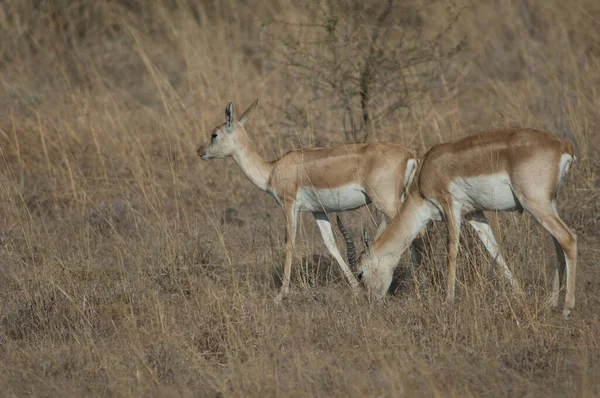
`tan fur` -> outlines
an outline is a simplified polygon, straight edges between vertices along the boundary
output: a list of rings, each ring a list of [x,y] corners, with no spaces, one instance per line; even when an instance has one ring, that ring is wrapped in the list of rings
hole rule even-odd
[[[383,294],[389,285],[388,279],[400,256],[417,233],[430,221],[446,219],[449,230],[449,269],[447,299],[452,300],[454,296],[455,274],[459,234],[462,216],[468,216],[472,226],[485,228],[487,224],[483,215],[483,210],[511,211],[524,209],[533,215],[551,234],[555,241],[558,259],[553,288],[552,304],[557,307],[559,290],[565,265],[567,269],[567,281],[564,313],[567,317],[575,303],[576,236],[557,215],[555,200],[558,189],[571,164],[575,159],[573,145],[569,142],[545,132],[529,129],[509,129],[480,133],[452,142],[435,145],[423,157],[418,175],[410,188],[407,199],[388,227],[359,260],[359,271],[368,271],[363,279],[366,284]],[[489,185],[477,185],[482,177],[494,180],[499,192],[506,192],[509,186],[516,206],[502,209],[487,208],[481,204],[494,195],[488,191]],[[467,191],[453,188],[454,183],[468,179]],[[563,172],[560,176],[561,161],[565,162]],[[496,244],[493,235],[486,237]],[[506,275],[511,279],[510,271],[506,268]]]
[[[437,191],[443,191],[454,176],[468,177],[493,174],[499,172],[508,171],[512,178],[516,178],[530,167],[534,167],[536,176],[539,170],[544,170],[544,175],[558,177],[558,167],[561,154],[566,153],[573,155],[573,147],[571,143],[547,133],[531,129],[510,129],[508,130],[495,130],[474,135],[449,143],[444,143],[433,146],[425,155],[419,179],[419,189],[424,197],[435,195]],[[426,178],[431,175],[436,175],[435,179]],[[522,181],[532,183],[536,181]]]
[[[297,191],[300,187],[309,186],[320,189],[328,189],[341,187],[351,184],[358,184],[364,189],[377,208],[391,218],[395,214],[400,203],[400,193],[404,186],[404,174],[408,160],[412,159],[416,160],[415,154],[399,144],[381,143],[343,145],[327,148],[311,148],[291,151],[271,163],[273,167],[268,182],[268,190],[286,197],[279,197],[286,202],[294,199]]]
[[[357,287],[358,283],[336,247],[332,231],[326,211],[338,211],[349,210],[371,202],[386,216],[380,225],[378,235],[388,223],[385,218],[392,219],[400,206],[405,188],[416,171],[417,158],[414,152],[398,144],[386,143],[379,143],[344,145],[326,148],[309,148],[290,151],[276,160],[266,162],[251,145],[245,127],[258,101],[257,99],[238,121],[218,125],[211,133],[211,139],[199,147],[197,153],[204,160],[232,156],[249,179],[258,187],[272,195],[282,207],[286,216],[286,254],[283,283],[278,299],[289,291],[293,245],[295,240],[297,216],[302,206],[300,198],[301,191],[306,188],[327,191],[336,190],[342,194],[348,189],[355,198],[358,192],[364,196],[363,202],[352,206],[317,209],[313,211],[327,248],[337,261],[351,286]],[[412,161],[416,168],[406,181],[407,166]],[[233,114],[233,106],[229,104],[226,112]]]

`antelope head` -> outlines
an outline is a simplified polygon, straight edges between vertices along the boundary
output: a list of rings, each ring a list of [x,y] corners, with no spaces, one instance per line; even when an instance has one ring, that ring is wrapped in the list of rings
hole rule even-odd
[[[234,108],[231,100],[229,101],[225,109],[225,122],[215,127],[211,132],[211,138],[197,149],[198,156],[203,160],[209,160],[215,158],[225,158],[231,156],[237,151],[243,149],[248,144],[248,137],[245,128],[248,121],[251,117],[258,103],[258,99],[256,99],[237,121],[234,118]]]
[[[356,275],[359,280],[368,290],[378,296],[384,296],[389,288],[391,279],[391,273],[393,273],[393,267],[387,267],[373,248],[371,239],[366,229],[363,233],[363,239],[364,249],[359,257],[356,270]]]

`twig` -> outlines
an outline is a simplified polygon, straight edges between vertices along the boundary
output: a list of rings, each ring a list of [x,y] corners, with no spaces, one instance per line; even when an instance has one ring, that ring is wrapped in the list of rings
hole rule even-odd
[[[380,33],[381,27],[383,23],[390,13],[395,0],[389,0],[378,16],[372,32],[368,56],[365,62],[364,68],[361,74],[360,83],[360,89],[361,105],[363,120],[363,127],[365,131],[365,134],[361,142],[366,142],[369,134],[369,128],[370,116],[368,108],[368,103],[370,99],[369,92],[369,86],[372,79],[372,66],[375,55],[375,45]]]

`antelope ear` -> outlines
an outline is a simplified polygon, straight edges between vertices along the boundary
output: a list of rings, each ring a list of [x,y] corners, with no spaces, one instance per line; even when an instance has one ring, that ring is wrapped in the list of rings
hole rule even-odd
[[[368,230],[363,230],[363,241],[365,249],[365,250],[369,255],[371,252],[371,244],[372,242],[369,233],[366,231]]]
[[[225,109],[226,121],[226,127],[230,129],[233,125],[234,110],[232,101],[230,100],[227,105]]]
[[[248,121],[252,116],[255,109],[259,101],[258,97],[256,99],[243,113],[239,120],[241,124],[245,127]]]

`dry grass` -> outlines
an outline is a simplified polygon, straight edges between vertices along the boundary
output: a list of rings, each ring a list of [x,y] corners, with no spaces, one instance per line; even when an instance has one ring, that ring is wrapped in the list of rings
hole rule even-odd
[[[261,154],[271,159],[294,147],[343,143],[342,121],[336,110],[327,110],[327,98],[315,105],[307,88],[290,78],[290,66],[282,62],[282,46],[268,21],[307,21],[303,3],[286,0],[194,3],[190,1],[47,2],[14,0],[0,4],[0,383],[2,396],[596,396],[600,394],[600,248],[600,8],[595,0],[569,2],[529,0],[529,13],[523,13],[521,1],[502,2],[461,0],[452,7],[463,10],[441,44],[450,49],[466,37],[467,47],[443,64],[419,100],[385,119],[369,139],[402,142],[424,150],[434,143],[488,127],[528,126],[546,129],[575,141],[579,161],[558,200],[562,216],[580,237],[576,308],[569,321],[545,307],[556,255],[548,235],[525,214],[492,216],[500,245],[528,296],[517,300],[489,266],[489,260],[465,230],[459,265],[456,305],[442,306],[445,280],[445,233],[443,224],[433,231],[428,260],[415,274],[417,283],[401,284],[383,305],[351,294],[334,262],[327,255],[312,219],[303,215],[290,297],[278,306],[272,300],[279,286],[283,260],[283,216],[273,200],[253,187],[231,160],[203,163],[195,155],[195,148],[221,120],[227,99],[234,99],[239,111],[259,95],[262,103],[249,129]],[[431,35],[444,18],[448,2],[407,1]],[[364,224],[371,227],[367,209],[343,216],[356,237]],[[220,221],[227,208],[236,208],[238,222]],[[302,111],[302,124],[288,121],[285,110]],[[405,255],[398,272],[401,282],[410,260]]]

